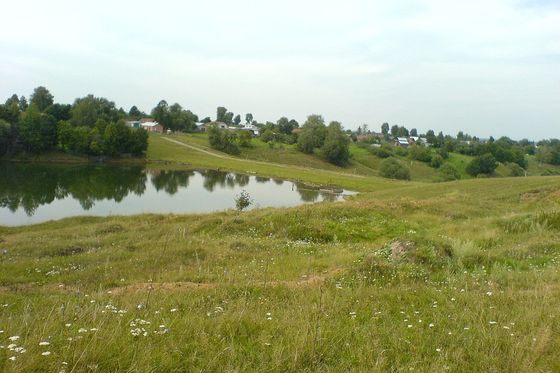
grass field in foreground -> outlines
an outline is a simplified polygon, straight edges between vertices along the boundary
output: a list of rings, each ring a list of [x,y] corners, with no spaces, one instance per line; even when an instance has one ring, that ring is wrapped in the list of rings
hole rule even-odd
[[[32,226],[0,229],[0,370],[11,372],[55,371],[144,372],[181,371],[337,372],[346,371],[556,372],[560,370],[557,352],[560,347],[560,240],[560,177],[496,178],[432,184],[394,182],[373,177],[355,177],[333,171],[272,165],[211,156],[170,143],[161,143],[150,151],[152,157],[201,167],[218,167],[323,183],[334,182],[363,192],[343,203],[321,203],[291,208],[193,215],[143,215],[128,217],[74,218]]]

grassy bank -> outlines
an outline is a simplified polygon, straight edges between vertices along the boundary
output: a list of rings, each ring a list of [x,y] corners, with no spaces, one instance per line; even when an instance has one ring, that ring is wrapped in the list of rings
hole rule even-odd
[[[331,371],[453,371],[560,371],[560,314],[559,262],[560,258],[560,177],[543,177],[474,179],[448,183],[396,182],[328,167],[315,169],[296,164],[268,163],[211,155],[152,136],[149,158],[164,167],[206,167],[255,172],[263,175],[337,184],[363,192],[343,203],[323,203],[283,209],[263,209],[239,214],[233,211],[198,215],[144,215],[128,217],[75,218],[26,227],[0,228],[0,369],[7,371],[268,371],[272,372]]]

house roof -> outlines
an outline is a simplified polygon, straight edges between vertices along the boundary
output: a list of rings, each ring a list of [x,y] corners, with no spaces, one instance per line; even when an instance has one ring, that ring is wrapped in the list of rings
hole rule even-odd
[[[407,144],[408,146],[409,142],[408,139],[404,137],[397,137],[396,139],[399,143],[400,144]]]
[[[154,127],[160,125],[158,122],[143,122],[141,125],[144,127]]]

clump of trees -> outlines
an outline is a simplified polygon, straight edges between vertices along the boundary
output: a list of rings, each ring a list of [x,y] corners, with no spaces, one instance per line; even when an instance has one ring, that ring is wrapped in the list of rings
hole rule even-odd
[[[37,87],[32,94],[28,104],[25,97],[11,96],[0,108],[0,155],[11,154],[22,150],[31,153],[38,154],[57,149],[65,152],[84,155],[107,156],[116,156],[127,153],[139,155],[146,151],[148,144],[148,133],[142,129],[135,129],[127,127],[124,120],[127,116],[124,110],[116,108],[114,103],[106,99],[89,95],[83,98],[79,98],[71,105],[55,103],[53,95],[44,87]]]
[[[196,128],[196,124],[199,120],[198,116],[189,110],[185,110],[180,104],[176,103],[170,106],[168,104],[166,100],[161,100],[151,112],[152,117],[165,128],[173,131],[190,132],[194,131]]]
[[[321,115],[310,115],[302,127],[297,140],[297,146],[299,150],[307,154],[313,154],[317,148],[325,159],[334,164],[340,165],[344,165],[348,163],[350,158],[349,146],[350,140],[346,133],[343,131],[340,123],[335,121],[331,122],[327,128]]]
[[[208,129],[208,141],[211,147],[222,152],[235,155],[239,154],[241,151],[239,148],[240,144],[246,146],[250,143],[250,139],[247,139],[247,135],[224,129],[221,129],[216,126],[211,126]],[[238,131],[241,132],[249,132],[245,131]],[[251,136],[249,133],[249,137]]]
[[[471,176],[486,175],[492,174],[498,165],[494,156],[489,153],[487,153],[476,157],[467,165],[466,170]]]

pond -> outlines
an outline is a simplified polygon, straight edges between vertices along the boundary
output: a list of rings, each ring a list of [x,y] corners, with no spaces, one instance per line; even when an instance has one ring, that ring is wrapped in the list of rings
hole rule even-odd
[[[249,194],[253,202],[250,208],[295,206],[304,203],[339,200],[353,192],[345,191],[336,194],[311,188],[305,185],[283,180],[215,170],[167,170],[149,169],[139,166],[81,165],[60,165],[0,163],[0,226],[11,226],[24,225],[75,216],[96,216],[129,215],[145,213],[194,213],[209,212],[235,208],[235,198],[244,190]]]

